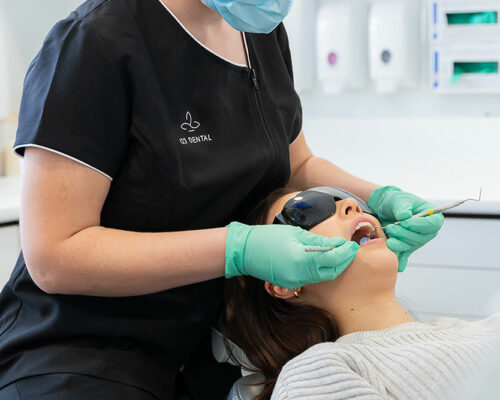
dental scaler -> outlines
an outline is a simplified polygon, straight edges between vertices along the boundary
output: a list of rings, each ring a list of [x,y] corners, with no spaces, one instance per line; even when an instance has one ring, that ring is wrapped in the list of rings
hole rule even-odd
[[[418,213],[408,219],[426,217],[431,215],[451,209],[455,208],[463,204],[468,201],[481,201],[482,189],[480,189],[479,196],[477,199],[471,198],[460,201],[453,202],[436,208]],[[310,246],[306,246],[305,249],[306,252],[324,252],[329,251],[333,249],[333,247]],[[383,227],[381,226],[377,226],[373,227],[373,232],[376,229],[385,229],[390,226],[395,225],[400,225],[402,221],[398,221],[392,224],[389,224]],[[370,240],[367,238],[363,238],[361,242],[362,243]]]
[[[482,189],[480,189],[479,195],[478,199],[472,198],[467,199],[460,201],[453,202],[436,208],[431,210],[421,212],[412,216],[408,219],[425,217],[441,212],[458,207],[468,201],[481,201]],[[392,225],[399,225],[402,221],[398,221],[394,223],[384,226],[374,227],[374,229],[384,229]]]

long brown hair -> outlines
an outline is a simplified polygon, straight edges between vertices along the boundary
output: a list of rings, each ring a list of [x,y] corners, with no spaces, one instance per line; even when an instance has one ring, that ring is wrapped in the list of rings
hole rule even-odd
[[[284,364],[310,347],[316,344],[329,341],[334,341],[339,337],[337,329],[329,313],[324,310],[311,306],[303,305],[272,297],[266,292],[263,281],[249,276],[241,276],[226,281],[225,298],[226,304],[223,325],[223,334],[242,349],[252,365],[244,365],[241,359],[234,359],[245,369],[256,372],[260,372],[265,376],[264,389],[255,400],[266,400],[270,398],[280,372]],[[243,222],[253,225],[265,224],[270,205],[280,197],[289,192],[279,189],[271,194],[254,208]],[[227,345],[229,352],[232,346]]]

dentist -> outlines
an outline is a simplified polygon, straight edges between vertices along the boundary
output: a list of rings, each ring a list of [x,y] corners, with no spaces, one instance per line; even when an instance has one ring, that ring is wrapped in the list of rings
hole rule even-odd
[[[431,205],[417,197],[390,186],[381,187],[348,174],[328,161],[314,156],[304,138],[300,100],[294,89],[291,58],[283,20],[291,8],[291,0],[88,0],[53,28],[29,68],[25,82],[19,125],[14,149],[24,160],[20,224],[22,249],[10,280],[0,294],[0,400],[91,399],[223,399],[239,373],[231,367],[215,363],[211,354],[209,334],[223,307],[223,276],[251,275],[288,288],[335,278],[353,261],[359,246],[343,239],[321,237],[292,226],[249,226],[239,223],[253,206],[278,187],[340,186],[366,200],[384,223],[405,219]],[[436,215],[394,226],[388,244],[399,257],[401,271],[405,268],[409,254],[436,235],[442,223],[442,216]],[[305,253],[304,245],[334,246],[328,253]]]

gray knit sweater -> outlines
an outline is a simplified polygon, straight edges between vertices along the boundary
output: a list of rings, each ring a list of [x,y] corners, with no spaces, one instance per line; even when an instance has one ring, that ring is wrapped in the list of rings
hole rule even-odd
[[[317,400],[321,399],[336,400],[357,399],[370,400],[393,399],[407,400],[412,399],[444,399],[461,386],[467,386],[492,359],[500,342],[500,313],[486,319],[475,322],[468,322],[446,317],[438,319],[435,324],[416,322],[406,323],[383,330],[358,332],[345,335],[336,341],[315,345],[286,364],[280,374],[271,400],[300,399]]]

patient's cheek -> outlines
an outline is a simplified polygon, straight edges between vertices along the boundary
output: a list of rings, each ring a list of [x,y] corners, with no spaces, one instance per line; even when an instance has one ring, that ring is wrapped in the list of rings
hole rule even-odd
[[[324,221],[310,229],[310,232],[327,237],[332,238],[343,238],[350,241],[350,226],[345,224],[338,223],[338,218],[333,217]]]

